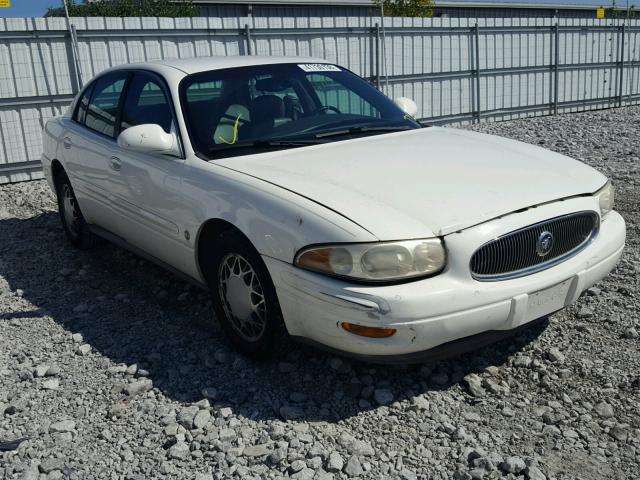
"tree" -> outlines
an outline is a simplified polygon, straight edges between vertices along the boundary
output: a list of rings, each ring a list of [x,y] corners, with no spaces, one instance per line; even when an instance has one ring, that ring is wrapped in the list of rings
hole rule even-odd
[[[612,6],[606,9],[605,14],[606,18],[617,19],[637,19],[640,15],[639,15],[635,5],[627,3],[626,7],[622,6],[618,6],[616,1],[613,0]]]
[[[385,16],[400,17],[432,17],[434,13],[434,0],[374,0],[374,3],[379,7],[383,9]]]
[[[75,2],[78,0],[67,0],[68,3],[69,15],[79,17],[92,17],[96,16],[111,17],[119,17],[128,16],[137,17],[141,16],[164,17],[190,17],[199,15],[199,11],[198,7],[192,4],[191,0],[183,0],[178,2],[170,0],[102,0],[79,4]],[[50,8],[46,16],[65,16],[64,8]]]

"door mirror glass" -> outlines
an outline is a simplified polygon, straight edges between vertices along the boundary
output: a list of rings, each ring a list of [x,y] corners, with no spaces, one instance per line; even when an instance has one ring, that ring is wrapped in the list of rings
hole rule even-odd
[[[399,97],[394,100],[394,102],[400,109],[413,118],[417,115],[418,111],[418,107],[416,103],[412,99],[405,97]]]
[[[121,133],[118,137],[117,142],[120,147],[129,150],[137,152],[146,153],[165,154],[179,156],[179,149],[176,135],[172,133],[166,133],[160,125],[154,124],[143,124],[128,128]]]

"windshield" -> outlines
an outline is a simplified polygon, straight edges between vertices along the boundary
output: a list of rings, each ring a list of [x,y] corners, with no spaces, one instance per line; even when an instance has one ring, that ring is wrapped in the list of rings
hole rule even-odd
[[[200,155],[209,158],[254,153],[258,148],[290,147],[341,140],[359,135],[371,135],[397,130],[420,128],[420,124],[401,110],[387,97],[355,74],[331,64],[269,64],[203,72],[186,77],[181,84],[181,98],[188,130],[195,149]]]

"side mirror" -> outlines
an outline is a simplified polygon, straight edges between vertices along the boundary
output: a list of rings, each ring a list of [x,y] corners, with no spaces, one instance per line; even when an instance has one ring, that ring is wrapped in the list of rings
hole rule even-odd
[[[121,133],[117,139],[118,145],[122,148],[137,152],[146,153],[152,153],[174,155],[179,155],[178,143],[175,134],[165,132],[163,128],[156,124],[143,124],[128,128]]]
[[[405,97],[399,97],[394,100],[394,103],[403,111],[407,114],[412,117],[416,116],[418,112],[418,107],[416,103],[412,99]]]

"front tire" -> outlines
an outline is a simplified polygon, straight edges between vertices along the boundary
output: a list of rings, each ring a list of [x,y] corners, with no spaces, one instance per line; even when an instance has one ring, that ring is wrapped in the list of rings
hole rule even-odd
[[[233,346],[244,355],[257,359],[273,358],[282,354],[288,346],[288,336],[274,286],[265,264],[260,256],[248,240],[236,232],[228,231],[222,234],[209,261],[207,275],[213,301],[214,310],[225,334]]]
[[[63,171],[56,175],[55,181],[58,206],[61,222],[67,238],[71,244],[80,249],[87,249],[92,247],[96,242],[96,237],[90,230],[82,214],[74,192],[68,177]]]

